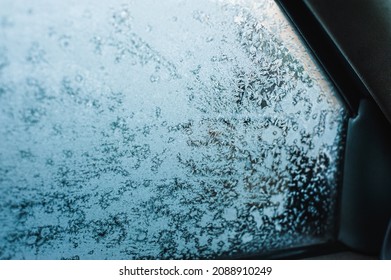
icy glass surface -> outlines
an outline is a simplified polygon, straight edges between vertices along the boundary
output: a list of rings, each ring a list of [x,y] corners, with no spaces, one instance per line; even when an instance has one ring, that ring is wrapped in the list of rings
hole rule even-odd
[[[237,1],[233,0],[98,1],[0,0],[0,259],[164,259],[233,257],[325,242],[333,237],[338,171],[343,143],[345,111],[335,96],[335,92],[274,2],[270,0]]]

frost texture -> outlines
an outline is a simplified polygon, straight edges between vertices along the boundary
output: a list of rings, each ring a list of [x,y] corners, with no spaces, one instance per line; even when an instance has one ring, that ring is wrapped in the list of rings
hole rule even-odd
[[[335,97],[334,92],[273,1],[196,0],[192,1],[98,1],[0,0],[0,259],[164,259],[233,257],[325,242],[333,237],[336,190],[346,112]]]

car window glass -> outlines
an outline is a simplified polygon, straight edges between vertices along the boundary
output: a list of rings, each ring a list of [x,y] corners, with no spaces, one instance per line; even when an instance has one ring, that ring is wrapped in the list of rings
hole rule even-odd
[[[0,258],[106,259],[203,258],[234,257],[326,242],[333,239],[338,180],[343,146],[346,112],[331,85],[274,1],[205,0],[201,1],[96,1],[0,0],[0,161]]]

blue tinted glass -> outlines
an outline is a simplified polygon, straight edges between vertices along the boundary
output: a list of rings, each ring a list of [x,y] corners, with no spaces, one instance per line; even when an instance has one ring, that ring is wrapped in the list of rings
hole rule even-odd
[[[98,1],[0,0],[0,259],[75,259],[210,258],[269,252],[274,250],[321,243],[333,238],[339,165],[343,143],[342,133],[345,122],[345,110],[336,97],[335,92],[274,1],[197,0],[191,1]]]

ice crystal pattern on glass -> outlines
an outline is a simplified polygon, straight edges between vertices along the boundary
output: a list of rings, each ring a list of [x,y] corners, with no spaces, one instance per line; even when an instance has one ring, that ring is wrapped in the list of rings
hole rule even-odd
[[[345,114],[332,89],[273,1],[196,0],[192,1],[48,1],[0,0],[0,259],[164,259],[232,257],[324,242],[332,237],[337,182]]]

